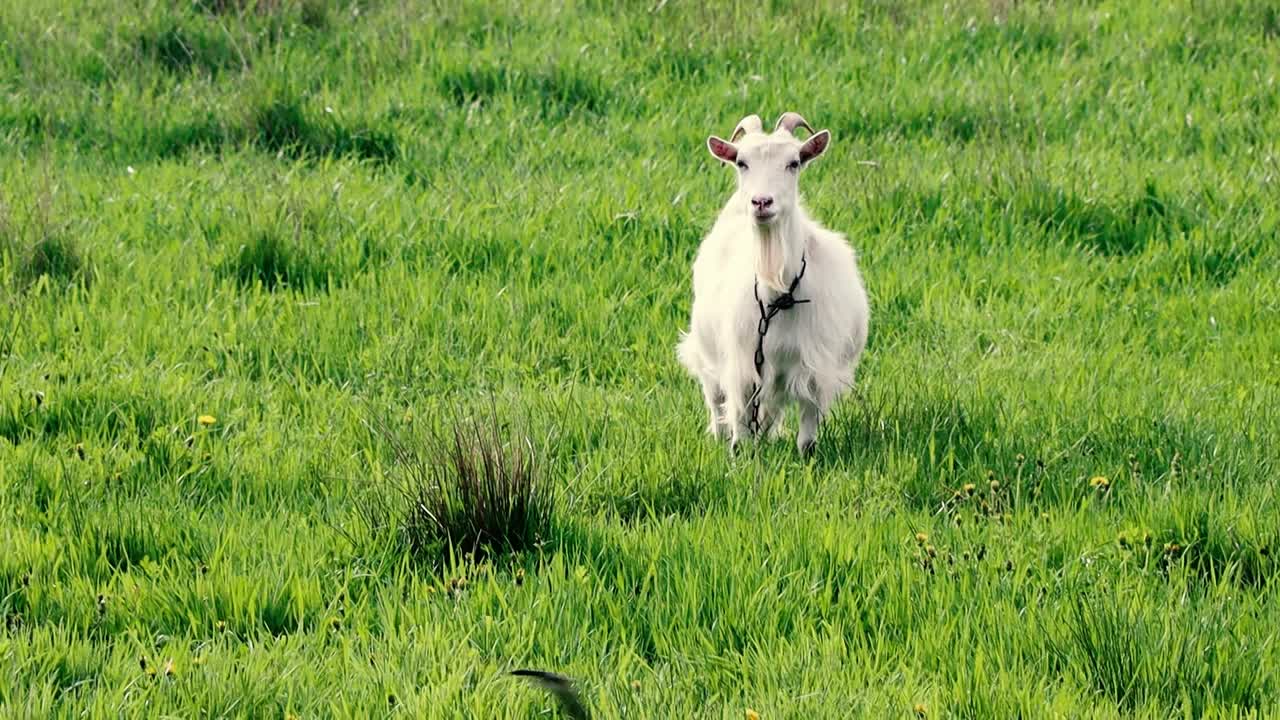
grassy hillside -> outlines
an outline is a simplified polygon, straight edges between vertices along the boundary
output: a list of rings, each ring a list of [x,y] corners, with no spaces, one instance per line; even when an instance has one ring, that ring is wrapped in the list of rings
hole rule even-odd
[[[549,698],[504,674],[517,666],[570,673],[600,717],[946,717],[1261,717],[1280,712],[1280,281],[1280,12],[1272,2],[760,2],[740,4],[374,0],[33,0],[0,3],[0,715],[7,717],[551,717]],[[692,256],[734,181],[702,145],[752,111],[771,119],[791,109],[833,132],[832,150],[801,179],[808,207],[857,247],[872,304],[872,332],[855,393],[840,404],[810,462],[783,441],[734,459],[704,435],[700,393],[675,362],[674,343],[687,318]],[[550,517],[533,547],[468,559],[413,534],[397,442],[422,452],[430,432],[476,406],[529,429]]]

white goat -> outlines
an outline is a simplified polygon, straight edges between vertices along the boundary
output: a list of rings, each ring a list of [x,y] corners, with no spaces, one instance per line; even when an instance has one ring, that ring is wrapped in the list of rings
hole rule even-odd
[[[827,149],[831,134],[826,130],[815,133],[800,115],[788,112],[781,117],[773,132],[765,135],[759,116],[749,115],[741,121],[728,141],[712,135],[706,143],[714,157],[737,168],[738,186],[699,249],[693,268],[694,295],[689,332],[683,333],[676,352],[682,364],[700,381],[709,415],[708,431],[721,439],[727,434],[736,449],[741,440],[769,431],[792,402],[799,404],[801,418],[796,444],[803,454],[814,448],[819,424],[839,394],[851,387],[858,360],[865,346],[869,322],[869,307],[853,250],[842,235],[826,229],[810,218],[799,201],[798,173]],[[798,126],[811,134],[803,143],[794,136]]]

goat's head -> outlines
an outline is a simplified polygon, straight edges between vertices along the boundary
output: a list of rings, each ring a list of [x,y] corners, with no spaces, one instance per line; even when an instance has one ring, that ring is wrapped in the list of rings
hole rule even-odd
[[[826,150],[830,141],[830,133],[825,129],[816,133],[798,113],[788,112],[782,115],[772,133],[765,134],[758,115],[749,115],[740,122],[728,141],[713,135],[708,138],[707,146],[714,157],[737,168],[739,188],[745,211],[759,224],[769,224],[795,210],[798,200],[798,172]],[[794,136],[795,130],[802,127],[812,134],[803,142]]]

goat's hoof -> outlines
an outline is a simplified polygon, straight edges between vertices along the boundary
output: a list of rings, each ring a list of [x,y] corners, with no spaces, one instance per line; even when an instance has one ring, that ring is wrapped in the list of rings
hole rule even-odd
[[[816,438],[800,438],[797,442],[797,447],[801,456],[806,457],[811,457],[816,448]]]
[[[745,447],[746,443],[746,439],[740,436],[731,436],[728,446],[730,455],[735,456],[739,455]]]

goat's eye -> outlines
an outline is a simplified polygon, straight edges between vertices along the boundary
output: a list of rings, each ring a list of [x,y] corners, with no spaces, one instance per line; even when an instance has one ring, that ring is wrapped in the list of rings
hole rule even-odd
[[[786,166],[788,170],[796,170],[799,168],[800,164],[798,160],[793,160]]]
[[[749,168],[746,163],[740,160],[736,164],[739,170],[745,171]]]

